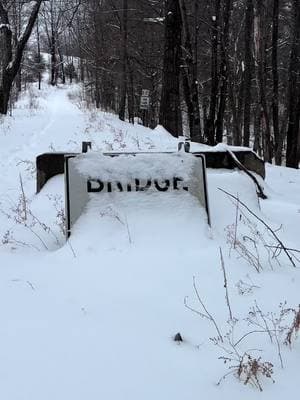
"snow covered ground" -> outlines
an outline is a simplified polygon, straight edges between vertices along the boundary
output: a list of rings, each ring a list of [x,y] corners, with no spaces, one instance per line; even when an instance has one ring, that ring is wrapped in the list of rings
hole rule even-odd
[[[0,380],[0,396],[6,400],[113,400],[194,399],[203,397],[213,399],[278,399],[295,396],[298,391],[300,345],[293,330],[290,345],[285,344],[298,309],[300,284],[299,265],[293,256],[294,268],[284,251],[272,258],[272,247],[278,244],[264,226],[240,204],[230,199],[220,188],[236,196],[269,225],[288,248],[300,249],[300,239],[297,231],[300,221],[300,171],[268,165],[265,187],[269,199],[258,201],[253,183],[241,171],[207,170],[212,228],[207,227],[204,212],[195,199],[186,192],[174,195],[141,193],[104,194],[100,202],[91,205],[75,225],[70,241],[65,243],[63,231],[64,184],[62,175],[52,178],[39,195],[35,195],[35,156],[50,151],[80,151],[82,140],[92,141],[94,149],[102,151],[144,151],[177,150],[177,140],[160,128],[153,131],[137,125],[130,125],[105,112],[84,111],[76,96],[79,87],[54,88],[46,87],[40,93],[34,88],[18,102],[12,116],[0,120]],[[227,303],[220,256],[220,247],[224,258],[230,308]],[[274,382],[267,376],[270,366],[262,362],[272,362]],[[172,340],[179,331],[183,339],[181,344]],[[248,372],[251,381],[245,386]]]

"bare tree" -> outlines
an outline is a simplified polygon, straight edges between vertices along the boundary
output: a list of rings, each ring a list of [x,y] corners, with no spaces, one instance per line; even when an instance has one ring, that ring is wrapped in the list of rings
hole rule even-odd
[[[300,105],[300,5],[298,0],[293,0],[293,24],[292,37],[293,39],[291,49],[289,71],[289,97],[288,112],[289,118],[287,136],[287,147],[286,166],[294,168],[298,168],[299,162],[299,148],[300,144],[299,135]]]
[[[41,14],[43,15],[44,29],[47,39],[49,52],[51,57],[51,63],[50,84],[54,86],[57,82],[59,71],[60,70],[62,74],[62,80],[65,84],[64,59],[64,55],[62,49],[62,41],[63,35],[70,27],[81,4],[81,0],[70,0],[66,2],[62,0],[48,0],[44,3]]]
[[[203,141],[201,129],[201,125],[199,101],[197,73],[197,63],[195,51],[195,48],[193,49],[191,36],[187,12],[186,2],[183,0],[179,0],[180,7],[183,26],[182,62],[183,61],[181,70],[184,95],[187,107],[191,140],[197,142],[201,142]],[[194,11],[197,11],[196,6]]]
[[[208,144],[213,145],[215,144],[215,125],[217,105],[218,93],[219,82],[218,63],[218,54],[219,34],[220,18],[221,4],[221,0],[215,0],[214,10],[211,19],[211,83],[210,98],[209,113],[206,124],[205,129],[205,134],[207,138]]]
[[[251,113],[251,99],[252,93],[251,89],[252,85],[253,61],[252,51],[253,33],[253,20],[254,16],[253,11],[253,0],[246,0],[245,24],[244,35],[244,42],[245,46],[244,53],[244,108],[243,118],[244,120],[243,139],[243,145],[249,148],[250,142],[250,135]]]
[[[182,122],[180,102],[180,71],[182,23],[180,8],[178,0],[166,0],[165,11],[165,37],[164,60],[162,82],[162,89],[159,120],[161,125],[165,127],[172,135],[177,137],[182,134]]]
[[[123,7],[122,14],[121,30],[122,42],[121,40],[122,45],[121,50],[122,54],[121,59],[121,67],[122,71],[121,74],[120,87],[121,91],[120,95],[119,118],[124,121],[125,119],[125,113],[127,93],[127,80],[128,58],[127,53],[128,31],[128,0],[123,0],[122,7]]]
[[[279,0],[273,0],[273,14],[272,23],[273,27],[272,32],[272,65],[273,87],[272,114],[273,118],[273,126],[275,145],[275,161],[277,165],[281,165],[282,157],[282,144],[283,146],[282,138],[280,134],[279,123],[279,85],[278,62],[278,42],[279,20]]]
[[[223,141],[224,121],[224,116],[226,108],[226,99],[227,95],[229,64],[228,59],[229,53],[228,49],[230,44],[229,38],[230,20],[232,5],[232,0],[226,0],[223,6],[223,25],[221,35],[221,54],[220,73],[219,71],[220,79],[219,77],[220,86],[219,105],[217,118],[216,125],[216,142],[219,143]]]
[[[3,0],[0,0],[0,80],[0,114],[7,114],[10,95],[12,86],[20,68],[21,63],[24,50],[32,32],[36,20],[38,15],[41,4],[43,0],[39,0],[32,2],[34,3],[30,12],[29,17],[24,30],[17,40],[15,44],[12,39],[13,35],[11,27],[9,15],[8,2]]]

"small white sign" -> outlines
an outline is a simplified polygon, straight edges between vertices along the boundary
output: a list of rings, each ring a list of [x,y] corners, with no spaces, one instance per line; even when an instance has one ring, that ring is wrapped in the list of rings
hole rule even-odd
[[[146,89],[143,89],[142,92],[142,97],[145,96],[145,97],[149,97],[150,95],[150,90]]]
[[[140,104],[140,108],[146,110],[148,110],[150,105],[150,98],[146,96],[142,96],[141,99]]]

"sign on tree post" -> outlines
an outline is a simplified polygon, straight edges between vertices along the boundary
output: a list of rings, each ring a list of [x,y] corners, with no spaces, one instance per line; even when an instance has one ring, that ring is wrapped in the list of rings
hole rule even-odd
[[[147,96],[141,96],[140,107],[141,110],[149,110],[150,102],[150,98]]]
[[[150,90],[146,89],[142,89],[142,93],[140,101],[140,110],[142,111],[142,115],[143,125],[145,126],[149,125],[147,123],[147,119],[150,106]]]

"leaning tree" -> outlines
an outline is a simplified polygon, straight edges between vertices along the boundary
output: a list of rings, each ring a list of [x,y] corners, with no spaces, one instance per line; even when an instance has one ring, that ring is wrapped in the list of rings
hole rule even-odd
[[[0,114],[7,114],[10,95],[12,86],[20,68],[23,54],[26,45],[29,39],[40,9],[41,4],[43,0],[34,1],[32,6],[29,11],[29,15],[28,20],[21,35],[15,40],[13,40],[12,24],[10,22],[10,11],[11,1],[0,0]]]

